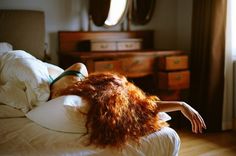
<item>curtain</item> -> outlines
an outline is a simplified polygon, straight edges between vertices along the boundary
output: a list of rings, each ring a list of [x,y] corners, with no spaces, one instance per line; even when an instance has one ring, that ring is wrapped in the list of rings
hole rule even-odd
[[[232,129],[233,127],[233,73],[235,76],[235,73],[233,71],[233,62],[232,55],[233,51],[232,44],[232,18],[234,18],[236,17],[233,17],[231,7],[232,6],[231,1],[233,0],[228,0],[227,4],[227,16],[226,33],[226,37],[225,56],[225,74],[224,93],[223,111],[222,128],[224,130]]]
[[[191,48],[190,61],[191,79],[190,92],[190,104],[197,109],[204,119],[207,125],[207,131],[217,131],[221,130],[222,126],[222,111],[223,107],[224,85],[224,74],[225,52],[225,36],[226,14],[226,0],[193,0],[192,32]]]

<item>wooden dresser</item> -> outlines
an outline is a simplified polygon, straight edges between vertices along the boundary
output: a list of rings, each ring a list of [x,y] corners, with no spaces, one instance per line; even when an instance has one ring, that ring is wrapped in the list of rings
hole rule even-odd
[[[90,32],[68,31],[59,31],[59,50],[58,54],[60,67],[65,68],[77,62],[83,62],[87,66],[89,73],[100,71],[112,71],[120,73],[130,78],[141,78],[147,76],[152,76],[154,81],[150,81],[146,83],[151,83],[151,87],[156,89],[165,100],[176,100],[180,100],[179,94],[175,93],[183,89],[187,89],[189,85],[188,56],[187,52],[173,50],[165,51],[154,50],[153,37],[154,32],[150,30],[147,31],[109,32]],[[142,40],[142,49],[130,51],[131,50],[113,51],[106,50],[102,51],[101,48],[113,48],[114,46],[107,43],[101,44],[98,51],[91,51],[91,41],[98,40],[119,40],[127,41],[127,39],[135,39]],[[133,45],[123,44],[129,48]],[[173,96],[174,92],[177,96]]]
[[[157,64],[158,68],[155,74],[156,85],[159,93],[158,93],[160,98],[164,100],[183,100],[187,93],[183,92],[183,91],[188,89],[190,84],[190,73],[189,68],[188,55],[173,55],[171,56],[167,56],[158,58],[157,60]],[[181,96],[181,94],[185,94],[185,95]]]

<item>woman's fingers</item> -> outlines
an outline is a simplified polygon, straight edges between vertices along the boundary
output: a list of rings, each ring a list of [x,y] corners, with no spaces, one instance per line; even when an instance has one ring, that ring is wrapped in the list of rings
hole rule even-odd
[[[195,125],[193,121],[191,120],[190,119],[192,130],[193,133],[194,131],[194,127]]]
[[[196,133],[200,132],[201,134],[202,132],[202,126],[201,121],[198,115],[197,118],[197,122],[196,120],[197,124],[197,127],[198,125]]]
[[[198,114],[199,121],[200,133],[202,133],[202,130],[203,128],[206,129],[206,126],[204,121],[200,114]]]
[[[192,126],[192,131],[195,133],[200,133],[198,132],[202,133],[202,130],[203,128],[206,129],[206,126],[204,121],[200,114],[194,109],[190,106],[187,104],[185,103],[183,104],[184,108],[182,112],[186,118],[187,117],[190,121]]]
[[[196,124],[195,125],[196,127],[194,128],[196,128],[194,132],[197,133],[199,132],[202,133],[203,128],[206,129],[206,127],[205,123],[203,119],[199,113],[194,114],[196,115],[194,119],[194,121]]]
[[[198,133],[199,125],[196,117],[194,115],[193,119],[194,127],[193,126],[193,131],[194,133]]]
[[[205,123],[202,117],[199,115],[200,117],[201,123],[203,128],[206,129],[207,128]]]

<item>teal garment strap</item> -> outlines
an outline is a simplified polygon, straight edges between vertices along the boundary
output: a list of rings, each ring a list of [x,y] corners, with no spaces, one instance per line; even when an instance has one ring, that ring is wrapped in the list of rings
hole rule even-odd
[[[77,76],[82,79],[86,78],[85,77],[80,71],[72,70],[67,70],[69,71],[65,71],[55,79],[51,82],[50,87],[52,85],[57,81],[63,77],[69,75]]]
[[[53,81],[53,79],[51,75],[49,75],[49,83],[51,84]]]

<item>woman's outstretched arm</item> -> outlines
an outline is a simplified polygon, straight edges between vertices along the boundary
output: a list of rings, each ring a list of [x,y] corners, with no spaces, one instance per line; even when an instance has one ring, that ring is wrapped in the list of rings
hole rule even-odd
[[[206,126],[204,121],[200,114],[193,108],[191,106],[184,102],[176,101],[158,101],[157,103],[159,107],[159,111],[162,112],[168,112],[177,111],[181,111],[182,114],[189,120],[190,120],[192,127],[192,131],[195,133],[202,133],[202,130],[203,128],[206,129]]]

